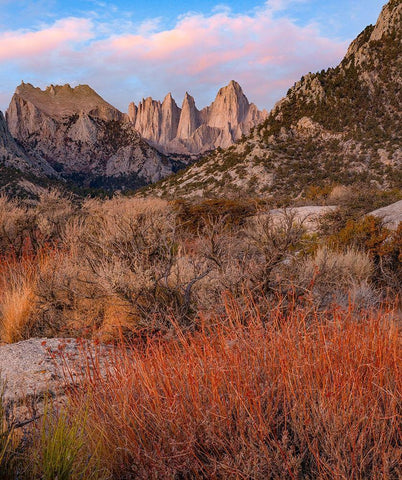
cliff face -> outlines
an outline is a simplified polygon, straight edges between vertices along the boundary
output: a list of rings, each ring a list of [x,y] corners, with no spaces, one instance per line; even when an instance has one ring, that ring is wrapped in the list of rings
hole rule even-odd
[[[46,162],[35,156],[29,157],[23,149],[17,143],[9,131],[5,118],[2,112],[0,112],[0,166],[11,167],[19,170],[22,172],[42,176],[44,175],[57,177],[57,172]]]
[[[327,187],[334,184],[364,183],[387,188],[402,188],[402,0],[391,0],[383,9],[375,26],[369,26],[354,40],[340,65],[322,72],[306,75],[289,90],[287,96],[277,103],[265,121],[254,128],[247,138],[222,152],[214,152],[200,164],[191,167],[179,175],[168,179],[153,189],[153,193],[188,196],[197,195],[223,195],[227,192],[256,195],[294,197],[304,195],[308,187]],[[221,117],[214,114],[215,124],[219,124]],[[242,101],[235,112],[243,112]],[[218,110],[224,110],[221,103]]]
[[[106,102],[93,90],[84,84],[72,89],[69,85],[59,86],[50,86],[45,91],[23,83],[16,90],[6,114],[9,130],[22,146],[29,157],[40,158],[65,178],[81,177],[88,183],[95,178],[110,177],[130,177],[134,186],[156,181],[172,172],[172,167],[167,159],[144,141],[127,120],[125,115]]]
[[[149,98],[142,101],[137,107],[134,103],[130,103],[128,115],[131,121],[140,134],[152,144],[164,152],[186,154],[197,154],[220,147],[227,147],[235,142],[244,134],[248,134],[251,128],[264,120],[267,115],[265,111],[260,112],[254,104],[250,104],[238,83],[231,81],[228,86],[220,89],[214,102],[200,111],[196,107],[193,97],[186,93],[181,109],[177,105],[169,93],[162,103]]]

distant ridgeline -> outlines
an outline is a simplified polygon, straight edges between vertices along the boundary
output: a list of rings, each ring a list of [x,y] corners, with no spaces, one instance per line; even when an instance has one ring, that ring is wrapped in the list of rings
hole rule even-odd
[[[202,152],[221,146],[229,146],[267,116],[266,112],[259,112],[255,105],[250,104],[237,83],[232,80],[227,87],[221,89],[212,105],[200,111],[196,109],[194,99],[186,94],[182,108],[178,108],[169,94],[162,103],[147,98],[137,107],[131,103],[128,115],[121,112],[101,98],[93,89],[86,85],[80,85],[74,88],[69,85],[48,87],[45,91],[23,82],[16,90],[6,114],[6,120],[0,114],[0,189],[10,191],[25,190],[29,183],[31,192],[36,189],[35,183],[46,184],[46,179],[52,179],[56,184],[114,190],[128,188],[133,190],[139,187],[161,179],[196,160]]]

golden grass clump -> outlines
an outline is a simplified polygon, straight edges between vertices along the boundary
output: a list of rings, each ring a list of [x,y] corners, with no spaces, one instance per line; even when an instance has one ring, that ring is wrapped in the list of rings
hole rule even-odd
[[[344,251],[338,251],[332,250],[326,247],[322,247],[317,250],[314,256],[307,257],[299,264],[297,282],[305,287],[309,286],[323,297],[332,292],[335,298],[336,292],[346,292],[356,285],[368,284],[370,279],[374,272],[374,263],[368,254],[353,248],[349,248]]]
[[[35,295],[32,286],[24,283],[20,285],[12,287],[3,293],[1,301],[0,334],[0,341],[7,343],[14,343],[30,336],[30,317],[33,306],[35,302]]]
[[[31,336],[33,327],[32,314],[36,306],[35,279],[37,266],[40,262],[39,258],[33,258],[29,256],[24,256],[24,259],[20,261],[14,255],[4,256],[0,263],[0,343],[11,343],[16,342]]]

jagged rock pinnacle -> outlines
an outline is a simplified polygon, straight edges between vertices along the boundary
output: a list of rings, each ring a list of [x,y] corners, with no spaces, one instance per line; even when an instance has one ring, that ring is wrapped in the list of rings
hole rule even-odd
[[[199,153],[216,148],[229,146],[243,135],[249,132],[252,127],[266,119],[267,111],[260,112],[255,105],[249,103],[240,86],[235,80],[231,80],[227,86],[220,89],[213,103],[200,111],[196,107],[194,98],[186,91],[181,108],[178,107],[171,94],[167,94],[162,104],[156,101],[143,100],[138,107],[130,103],[128,115],[131,121],[140,134],[154,145],[166,152],[177,153]]]

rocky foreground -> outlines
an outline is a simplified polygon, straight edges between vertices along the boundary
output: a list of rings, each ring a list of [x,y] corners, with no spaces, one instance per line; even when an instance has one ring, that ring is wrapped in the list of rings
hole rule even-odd
[[[402,200],[385,207],[376,210],[370,213],[372,215],[381,218],[387,227],[391,229],[396,229],[402,221]]]
[[[79,382],[82,375],[87,369],[91,368],[96,348],[87,342],[75,339],[47,338],[33,338],[19,343],[0,346],[0,379],[2,383],[4,405],[17,422],[24,422],[41,414],[46,400],[50,398],[60,404],[63,400],[66,389]],[[104,352],[110,351],[106,346],[100,347]]]

